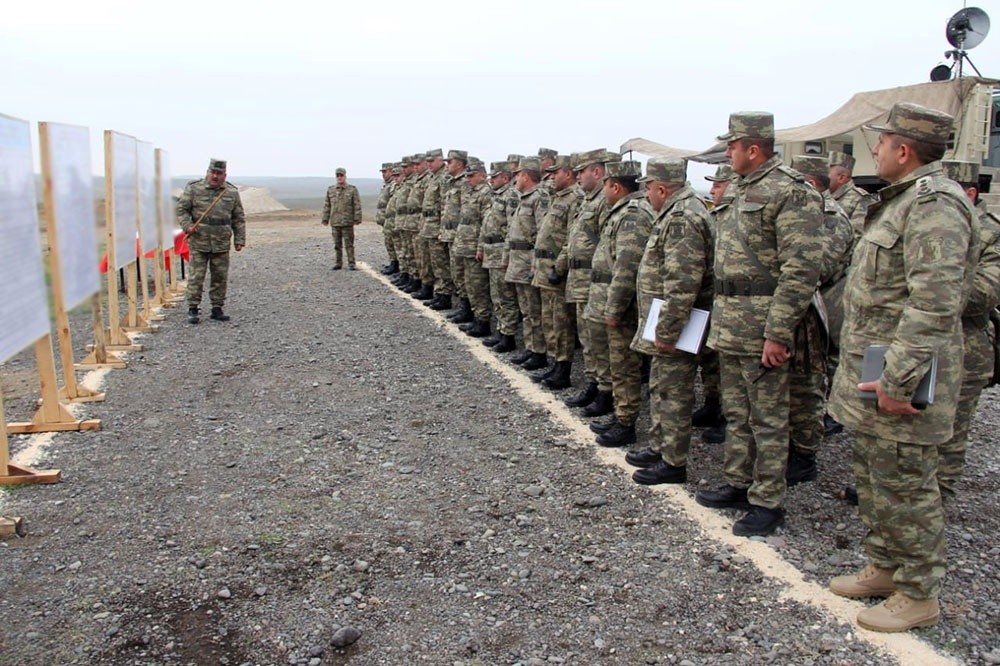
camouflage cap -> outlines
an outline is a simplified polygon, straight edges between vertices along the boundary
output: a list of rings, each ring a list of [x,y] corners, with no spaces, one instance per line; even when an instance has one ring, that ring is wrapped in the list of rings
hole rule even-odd
[[[390,170],[393,168],[394,164],[390,162],[385,162],[381,164],[381,171]]]
[[[490,164],[489,176],[492,178],[505,173],[510,174],[509,162],[503,161],[495,161]]]
[[[538,150],[538,155],[539,159],[555,159],[558,155],[558,151],[549,148],[541,147]]]
[[[818,155],[797,155],[792,158],[791,168],[797,171],[807,177],[826,177],[829,173],[829,166],[828,159]]]
[[[682,183],[686,181],[687,177],[687,160],[680,158],[652,157],[647,162],[647,175],[638,179],[638,182],[649,182],[656,181],[670,183]]]
[[[572,169],[572,157],[565,155],[559,155],[554,158],[554,164],[544,169],[549,173],[553,173],[562,169]]]
[[[403,166],[407,166],[412,164],[412,157],[408,155],[405,155],[401,157],[401,162],[399,163]]]
[[[508,163],[518,164],[520,161],[524,156],[519,154],[508,154],[507,159]]]
[[[719,182],[732,180],[734,176],[731,165],[727,164],[720,164],[718,167],[714,175],[706,176],[705,179],[712,182]]]
[[[574,171],[580,171],[594,164],[605,164],[609,162],[614,162],[621,161],[621,156],[617,153],[601,148],[599,148],[577,154],[579,158],[574,165]]]
[[[392,174],[395,175],[401,175],[403,171],[401,163],[397,163],[392,166]]]
[[[485,166],[483,162],[478,157],[470,156],[467,165],[467,171],[470,173],[481,172],[479,171],[485,172]]]
[[[918,141],[939,146],[946,146],[954,119],[952,115],[910,102],[897,102],[892,108],[885,124],[869,124],[862,127],[874,131],[895,134]]]
[[[850,171],[852,171],[856,162],[854,157],[845,153],[838,151],[830,151],[828,159],[828,166],[831,167],[837,166],[842,167]]]
[[[773,114],[769,112],[753,111],[743,111],[730,114],[729,119],[728,133],[717,137],[718,140],[728,143],[741,138],[774,139],[774,121]]]
[[[461,150],[453,150],[448,150],[447,158],[449,161],[455,159],[462,161],[467,163],[469,158],[467,151]]]
[[[943,160],[942,165],[945,175],[952,180],[962,184],[969,184],[978,185],[980,165],[978,163],[972,162],[949,160]]]
[[[225,172],[227,169],[227,162],[223,160],[212,158],[209,163],[208,170],[213,171]]]
[[[426,157],[427,161],[432,161],[435,159],[443,157],[443,150],[439,148],[435,148],[437,149],[432,149],[426,152]]]
[[[346,176],[346,169],[343,167],[337,167],[335,171],[336,176],[340,176],[342,175]]]
[[[518,163],[517,168],[512,172],[517,173],[524,170],[528,170],[541,171],[540,158],[533,156],[522,157]]]
[[[417,153],[411,156],[413,164],[419,164],[426,161],[426,155],[423,153]]]
[[[633,177],[637,178],[641,177],[641,163],[637,161],[609,161],[604,163],[606,171],[606,178],[626,178]]]

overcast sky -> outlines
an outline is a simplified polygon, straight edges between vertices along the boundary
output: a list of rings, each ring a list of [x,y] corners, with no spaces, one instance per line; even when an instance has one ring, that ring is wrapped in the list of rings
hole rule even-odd
[[[0,113],[32,121],[55,121],[87,126],[92,132],[94,172],[103,171],[102,130],[115,129],[168,150],[174,175],[203,173],[209,157],[229,159],[229,176],[329,176],[341,164],[354,177],[376,177],[380,163],[430,148],[462,148],[487,161],[547,146],[563,152],[618,146],[631,137],[642,137],[683,148],[705,149],[726,128],[729,111],[748,109],[772,110],[779,128],[810,123],[832,112],[855,92],[924,82],[932,67],[945,61],[947,19],[964,6],[962,0],[756,0],[617,2],[609,0],[475,2],[378,0],[201,2],[51,1],[5,3],[0,21]],[[973,1],[993,17],[995,32],[968,54],[984,76],[1000,76],[1000,0]]]

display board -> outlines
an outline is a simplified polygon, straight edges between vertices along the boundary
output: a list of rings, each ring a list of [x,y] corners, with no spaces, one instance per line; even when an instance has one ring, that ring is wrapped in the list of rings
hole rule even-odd
[[[156,248],[158,244],[158,233],[156,195],[156,171],[154,147],[151,143],[137,140],[136,150],[138,193],[139,230],[143,254]]]
[[[160,247],[173,251],[174,230],[176,229],[176,213],[171,191],[171,176],[169,154],[164,149],[156,149],[157,171],[157,185],[159,193],[158,201],[159,211],[159,232],[158,239]]]
[[[115,269],[123,268],[136,260],[136,237],[138,230],[137,191],[137,167],[136,138],[111,131],[112,163],[111,184],[114,213],[113,217]]]
[[[49,165],[53,212],[49,219],[55,220],[57,234],[58,252],[53,253],[59,260],[62,279],[63,308],[70,310],[86,300],[101,288],[98,266],[98,248],[91,169],[89,129],[82,127],[46,122],[47,142],[41,147],[45,152],[43,159]]]
[[[0,115],[0,238],[4,239],[0,245],[0,363],[49,333],[50,326],[40,238],[34,170],[33,170],[29,122]]]

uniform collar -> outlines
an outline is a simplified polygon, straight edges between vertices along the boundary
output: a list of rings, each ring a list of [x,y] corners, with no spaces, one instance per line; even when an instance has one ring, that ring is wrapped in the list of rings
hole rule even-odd
[[[879,191],[880,200],[885,201],[895,197],[909,189],[917,180],[926,176],[939,175],[942,173],[942,166],[940,161],[934,161],[921,166],[908,174],[901,180],[891,184]]]

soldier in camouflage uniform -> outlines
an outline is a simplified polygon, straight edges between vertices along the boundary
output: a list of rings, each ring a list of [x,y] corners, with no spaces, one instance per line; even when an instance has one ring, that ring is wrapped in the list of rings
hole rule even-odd
[[[829,190],[832,197],[841,207],[850,220],[856,237],[861,235],[867,208],[875,200],[872,196],[854,184],[852,178],[852,174],[855,163],[855,157],[838,151],[831,151],[828,157],[829,166],[828,175],[830,181]]]
[[[506,237],[508,220],[507,213],[507,194],[511,187],[511,175],[509,162],[492,162],[490,176],[493,195],[490,209],[481,227],[477,256],[489,272],[491,304],[496,321],[496,333],[483,340],[483,344],[500,354],[515,350],[515,335],[520,315],[515,287],[505,280],[507,261]]]
[[[544,189],[540,187],[541,173],[540,161],[534,157],[524,157],[515,172],[515,188],[519,197],[517,209],[509,219],[507,232],[508,258],[506,280],[515,285],[522,322],[522,330],[525,350],[510,360],[528,370],[540,369],[546,365],[545,342],[541,324],[541,303],[539,290],[531,285],[533,252],[538,226],[548,207],[549,198]]]
[[[440,241],[441,221],[444,195],[451,182],[446,167],[442,149],[435,149],[427,153],[431,158],[429,168],[431,173],[425,191],[422,206],[422,220],[419,233],[420,239],[427,244],[427,256],[431,280],[430,289],[434,297],[423,304],[434,309],[450,309],[452,288],[450,284],[450,273],[448,269],[447,247]]]
[[[408,201],[413,182],[416,177],[416,166],[412,156],[402,156],[403,177],[393,196],[393,200],[389,206],[395,209],[394,222],[394,238],[401,271],[395,283],[402,291],[410,289],[417,278],[412,253],[412,245],[409,241],[407,228],[408,224]]]
[[[979,200],[979,165],[971,162],[943,161],[945,175],[960,184],[971,203],[975,206],[980,226],[980,245],[972,290],[962,315],[964,350],[964,373],[955,415],[953,436],[946,442],[938,445],[938,465],[937,478],[943,500],[955,497],[957,483],[963,474],[969,429],[983,388],[989,385],[994,376],[994,352],[991,338],[997,334],[993,329],[990,314],[1000,303],[1000,218],[986,210],[985,203]]]
[[[807,346],[802,341],[815,326],[811,298],[819,282],[826,240],[821,197],[800,174],[783,165],[773,150],[774,138],[773,115],[761,112],[743,112],[730,115],[729,132],[718,139],[725,142],[733,171],[739,175],[734,199],[725,213],[716,217],[715,293],[709,344],[719,352],[724,407],[727,424],[725,458],[725,485],[716,490],[700,490],[695,497],[701,505],[720,508],[749,508],[749,512],[733,524],[733,533],[740,536],[768,535],[783,523],[789,438],[789,397],[790,367],[806,363]]]
[[[382,164],[381,173],[384,183],[377,202],[376,223],[382,228],[384,241],[389,261],[380,271],[384,275],[394,275],[400,270],[392,235],[392,228],[386,228],[388,203],[396,185],[393,172],[394,164],[387,162]]]
[[[637,273],[637,290],[639,323],[631,345],[632,349],[652,357],[649,386],[651,420],[650,447],[627,453],[626,461],[641,468],[633,473],[633,481],[646,485],[685,482],[687,457],[690,446],[692,426],[690,415],[694,406],[694,386],[698,365],[698,356],[677,349],[675,345],[694,307],[710,312],[713,293],[714,242],[707,208],[687,181],[687,161],[682,159],[652,158],[647,162],[647,175],[639,181],[645,183],[646,197],[656,215]],[[655,341],[644,340],[642,334],[654,297],[663,300],[656,326]]]
[[[359,194],[356,186],[346,183],[346,170],[340,166],[336,171],[336,184],[327,189],[321,221],[324,226],[330,225],[334,241],[335,257],[334,270],[342,269],[343,262],[343,253],[346,249],[349,270],[356,270],[354,239],[354,226],[362,223],[362,213]]]
[[[420,229],[423,221],[423,200],[429,176],[429,162],[425,153],[418,153],[412,157],[415,164],[415,177],[411,185],[405,205],[406,213],[403,219],[403,227],[412,256],[416,279],[404,291],[410,293],[413,298],[424,300],[432,298],[432,285],[426,284],[429,268],[429,249],[419,236]]]
[[[226,181],[227,165],[225,160],[211,159],[205,178],[188,182],[176,205],[177,222],[185,233],[190,252],[189,271],[187,283],[188,323],[196,324],[200,321],[199,310],[206,272],[211,273],[209,295],[212,307],[210,318],[225,322],[231,318],[223,312],[227,292],[230,240],[238,253],[246,244],[245,214],[237,188]]]
[[[461,217],[463,199],[468,189],[466,184],[468,156],[467,150],[449,150],[447,167],[449,176],[443,196],[440,241],[445,245],[445,253],[448,258],[448,267],[446,272],[453,297],[448,299],[451,307],[458,307],[457,311],[448,316],[448,320],[458,324],[468,323],[474,320],[474,314],[471,309],[471,304],[465,292],[464,262],[452,252],[452,245]]]
[[[460,325],[459,329],[473,337],[485,337],[491,333],[492,304],[490,294],[489,274],[477,256],[480,234],[483,222],[490,212],[493,202],[493,192],[488,182],[485,167],[481,160],[470,156],[467,168],[466,186],[470,189],[463,196],[460,220],[451,251],[464,262],[465,291],[474,315],[474,321]]]
[[[553,184],[551,180],[551,173],[547,170],[553,166],[558,155],[558,151],[541,146],[538,150],[538,155],[542,176],[542,180],[540,185],[547,193],[551,195],[553,191]]]
[[[540,382],[549,389],[558,390],[569,387],[572,362],[575,349],[576,327],[574,321],[574,308],[565,301],[565,272],[559,273],[556,261],[566,241],[569,222],[575,218],[582,196],[577,186],[570,156],[557,156],[547,171],[552,185],[549,206],[539,225],[535,241],[532,286],[539,289],[541,304],[541,324],[546,343],[547,355],[554,363],[549,370],[532,376],[533,381]]]
[[[612,386],[606,323],[589,319],[584,316],[590,291],[593,256],[606,220],[609,208],[603,190],[606,162],[620,161],[620,155],[601,148],[580,153],[573,169],[583,196],[576,216],[570,225],[566,242],[556,262],[557,272],[566,276],[566,301],[574,305],[578,332],[582,347],[587,385],[581,392],[566,399],[566,405],[573,407],[583,407],[584,416],[602,416],[613,411]]]
[[[640,163],[633,161],[605,163],[606,176],[603,187],[609,207],[608,217],[593,258],[592,283],[584,316],[590,319],[603,318],[607,328],[609,356],[614,400],[614,414],[608,419],[591,423],[591,429],[598,434],[597,443],[603,446],[622,446],[636,442],[635,424],[641,407],[642,359],[630,347],[638,325],[638,311],[636,299],[636,277],[645,246],[651,231],[654,214],[637,182],[642,173]]]
[[[421,288],[411,293],[411,297],[424,301],[426,306],[435,297],[434,290],[435,276],[432,265],[430,244],[433,238],[424,233],[428,219],[424,207],[428,189],[434,188],[437,184],[436,173],[442,170],[444,163],[442,149],[434,149],[424,154],[423,172],[412,188],[409,201],[416,222],[416,230],[413,235],[414,249],[420,273]],[[437,238],[435,234],[433,241]]]
[[[890,183],[867,211],[862,238],[857,243],[844,296],[845,318],[841,343],[841,357],[829,406],[832,416],[855,430],[854,465],[861,518],[868,530],[863,542],[870,563],[857,574],[832,578],[829,590],[846,598],[889,597],[886,601],[860,612],[856,621],[868,630],[893,632],[934,625],[939,617],[938,597],[946,567],[943,505],[937,480],[938,446],[951,438],[963,376],[963,336],[961,316],[972,287],[980,244],[978,220],[961,187],[944,175],[939,161],[946,149],[953,121],[952,116],[913,103],[895,103],[885,124],[865,127],[880,134],[873,150],[877,176]],[[878,380],[859,383],[865,349],[874,344],[888,345],[884,368]],[[922,412],[910,404],[918,385],[937,354],[936,396]],[[876,392],[872,401],[859,398],[859,390]]]

